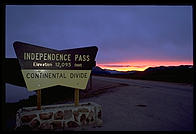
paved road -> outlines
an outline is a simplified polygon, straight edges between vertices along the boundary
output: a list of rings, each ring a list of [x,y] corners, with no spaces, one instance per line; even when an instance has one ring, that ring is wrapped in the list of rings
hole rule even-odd
[[[118,86],[110,89],[111,92],[104,93],[99,96],[81,100],[81,102],[92,101],[102,105],[103,111],[103,126],[94,128],[85,128],[82,130],[90,130],[97,131],[101,130],[124,131],[168,131],[189,131],[193,130],[193,86],[189,85],[173,83],[161,82],[141,80],[121,79],[117,78],[113,78],[93,76],[93,83],[96,88],[96,81],[102,81],[104,86],[104,83],[111,84],[117,83],[124,84],[128,84],[128,86]]]

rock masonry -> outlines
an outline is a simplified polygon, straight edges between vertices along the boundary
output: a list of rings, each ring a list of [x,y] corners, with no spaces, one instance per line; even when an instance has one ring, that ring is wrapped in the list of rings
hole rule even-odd
[[[98,126],[102,126],[102,110],[101,105],[99,105],[93,102],[88,102],[86,103],[80,103],[79,106],[74,106],[74,104],[64,104],[56,105],[42,106],[42,110],[37,110],[37,107],[28,107],[19,109],[16,114],[16,130],[67,130],[75,128],[80,128],[84,126],[91,126],[95,127]]]

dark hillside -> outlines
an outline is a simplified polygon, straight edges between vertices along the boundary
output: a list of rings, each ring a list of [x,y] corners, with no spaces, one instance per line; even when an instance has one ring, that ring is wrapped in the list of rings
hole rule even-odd
[[[172,66],[166,67],[162,66],[158,67],[151,67],[142,72],[137,72],[131,75],[130,78],[137,79],[151,80],[160,81],[174,82],[185,83],[193,83],[193,67],[188,65],[183,65],[179,66]]]

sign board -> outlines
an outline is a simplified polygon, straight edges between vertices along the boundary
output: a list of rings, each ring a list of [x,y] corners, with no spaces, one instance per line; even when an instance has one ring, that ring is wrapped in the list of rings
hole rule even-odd
[[[80,48],[64,50],[56,50],[29,44],[16,41],[13,45],[18,59],[20,64],[22,73],[28,90],[30,91],[37,90],[57,85],[60,85],[75,88],[81,89],[85,90],[91,73],[92,67],[95,66],[95,59],[98,49],[96,46]]]

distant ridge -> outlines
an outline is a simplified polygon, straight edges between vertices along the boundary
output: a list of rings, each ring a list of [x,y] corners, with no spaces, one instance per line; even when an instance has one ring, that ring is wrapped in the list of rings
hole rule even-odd
[[[143,71],[120,71],[105,69],[103,69],[97,66],[93,68],[92,73],[94,75],[99,75],[111,77],[125,78],[136,79],[150,80],[161,81],[173,82],[188,83],[193,83],[193,65],[181,65],[177,66],[164,66],[154,67],[150,67]]]
[[[24,79],[22,75],[21,69],[19,64],[19,60],[18,62],[17,58],[7,58],[6,57],[4,66],[5,70],[4,71],[5,75],[4,73],[5,79],[4,77],[5,81],[5,82],[18,86],[26,87],[26,85]]]
[[[173,82],[188,83],[193,83],[193,65],[182,65],[178,66],[169,66],[151,67],[147,68],[146,70],[142,72],[138,72],[132,75],[131,78],[136,79],[152,80],[161,81]]]
[[[94,66],[96,67],[93,67],[92,72],[92,74],[128,74],[125,72],[119,71],[107,69],[102,69],[102,68],[98,66]]]
[[[154,67],[150,67],[145,70],[145,72],[155,71],[164,70],[169,70],[182,69],[189,69],[193,68],[193,65],[181,65],[179,66],[164,66]]]
[[[98,66],[94,66],[96,67],[93,67],[92,72],[92,74],[110,74],[110,72],[105,70]]]
[[[183,69],[189,69],[193,68],[193,65],[180,65],[178,66],[166,66],[150,67],[148,68],[143,71],[135,71],[137,70],[131,71],[121,71],[106,69],[102,69],[101,67],[97,66],[93,67],[92,71],[95,75],[96,73],[99,74],[103,74],[101,73],[106,74],[125,74],[130,73],[132,74],[138,72],[148,72],[155,71],[164,70],[168,70]]]

